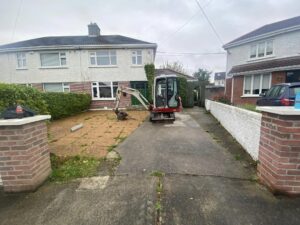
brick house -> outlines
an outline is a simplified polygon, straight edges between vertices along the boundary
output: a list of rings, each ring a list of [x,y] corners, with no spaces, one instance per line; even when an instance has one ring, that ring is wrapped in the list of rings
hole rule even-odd
[[[242,36],[222,46],[227,52],[227,63],[225,89],[225,93],[234,105],[238,105],[247,103],[251,104],[255,104],[260,94],[268,90],[273,84],[288,82],[300,82],[300,77],[300,16],[266,25]]]
[[[154,62],[157,46],[155,43],[151,43],[119,35],[101,35],[100,29],[96,23],[92,23],[88,25],[88,35],[82,36],[63,36],[45,37],[17,42],[0,46],[0,82],[20,84],[34,87],[42,91],[63,92],[86,92],[92,95],[92,100],[91,108],[101,108],[106,107],[110,108],[114,106],[115,92],[116,88],[120,85],[134,87],[137,85],[145,84],[147,80],[143,65]],[[132,104],[131,99],[128,95],[121,103],[121,107],[130,107]]]

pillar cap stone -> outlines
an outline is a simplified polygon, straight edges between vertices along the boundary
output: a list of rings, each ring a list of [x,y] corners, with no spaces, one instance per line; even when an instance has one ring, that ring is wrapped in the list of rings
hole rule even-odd
[[[260,107],[256,107],[256,110],[263,112],[266,112],[279,115],[300,115],[300,111],[299,109],[295,109],[292,105],[291,107],[287,106],[262,106]]]
[[[27,124],[40,121],[47,120],[51,119],[51,115],[38,115],[31,117],[27,117],[20,119],[0,119],[0,126],[18,126]]]

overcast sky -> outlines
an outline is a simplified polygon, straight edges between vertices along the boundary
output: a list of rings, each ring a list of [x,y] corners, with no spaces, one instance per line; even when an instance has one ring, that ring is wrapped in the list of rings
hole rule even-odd
[[[222,47],[222,43],[226,43],[254,29],[266,24],[300,15],[300,0],[198,0],[220,37],[221,41],[216,36],[197,4],[195,0],[0,0],[0,44],[4,44],[44,36],[87,35],[87,23],[95,22],[99,25],[102,34],[119,34],[159,44],[156,59],[156,67],[167,61],[171,62],[178,61],[182,63],[187,71],[191,74],[199,68],[204,68],[215,72],[225,71],[226,63],[226,56]],[[208,55],[205,53],[219,53]]]

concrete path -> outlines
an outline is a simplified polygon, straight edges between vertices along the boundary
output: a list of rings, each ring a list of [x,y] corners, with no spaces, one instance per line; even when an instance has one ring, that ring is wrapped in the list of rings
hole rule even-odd
[[[38,224],[55,225],[64,224],[68,225],[85,224],[105,224],[123,225],[156,224],[158,216],[155,209],[160,208],[161,224],[179,225],[220,224],[234,225],[239,224],[245,225],[249,224],[292,224],[300,224],[300,199],[291,199],[283,197],[275,197],[263,187],[253,181],[254,175],[248,160],[238,160],[242,154],[237,144],[221,129],[216,121],[201,109],[195,108],[178,115],[174,124],[167,124],[146,122],[140,127],[120,145],[115,149],[123,157],[114,177],[100,176],[93,181],[94,186],[90,187],[78,182],[66,184],[47,184],[40,188],[36,193],[0,196],[0,224],[27,224],[33,225]],[[150,175],[154,171],[160,171],[166,174],[161,180],[163,186],[160,196],[157,192],[158,178]],[[159,200],[160,207],[156,206]],[[235,157],[238,152],[239,158]]]

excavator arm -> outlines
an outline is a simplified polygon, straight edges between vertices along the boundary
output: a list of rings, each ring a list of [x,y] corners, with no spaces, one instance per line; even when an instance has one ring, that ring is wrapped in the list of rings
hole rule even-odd
[[[128,116],[126,112],[119,111],[119,106],[121,99],[121,95],[125,93],[125,94],[129,94],[133,96],[137,99],[138,99],[140,103],[144,106],[146,110],[149,110],[150,106],[150,104],[148,100],[136,89],[131,88],[127,87],[118,87],[117,91],[116,92],[116,104],[114,110],[119,120],[124,120]]]

